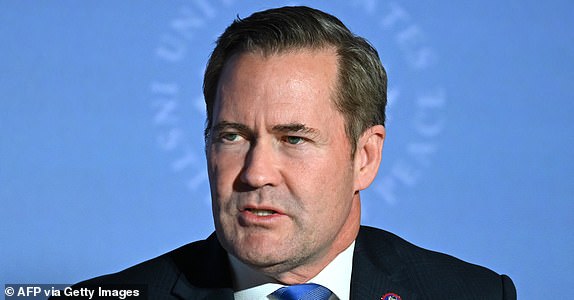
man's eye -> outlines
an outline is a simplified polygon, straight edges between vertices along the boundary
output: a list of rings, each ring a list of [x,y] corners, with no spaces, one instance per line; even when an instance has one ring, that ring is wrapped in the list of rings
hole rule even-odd
[[[224,141],[235,142],[233,141],[237,141],[242,137],[239,134],[235,133],[225,133],[221,135],[221,139],[223,139]]]
[[[289,143],[287,144],[295,145],[303,143],[305,140],[304,138],[295,136],[288,136],[284,138],[285,142]]]

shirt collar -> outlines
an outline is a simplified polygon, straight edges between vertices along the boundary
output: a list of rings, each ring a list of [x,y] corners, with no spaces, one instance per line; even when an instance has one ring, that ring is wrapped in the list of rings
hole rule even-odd
[[[284,286],[272,278],[265,275],[251,268],[240,261],[232,255],[228,254],[234,279],[235,299],[241,300],[262,299],[269,299],[267,296],[279,288]],[[353,256],[355,241],[349,247],[339,254],[318,274],[307,282],[320,284],[330,289],[337,298],[331,297],[331,299],[339,299],[344,300],[350,298],[350,290]]]

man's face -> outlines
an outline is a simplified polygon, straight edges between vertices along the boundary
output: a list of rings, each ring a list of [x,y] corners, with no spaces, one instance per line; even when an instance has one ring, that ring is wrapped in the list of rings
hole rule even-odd
[[[337,59],[333,50],[300,50],[266,57],[256,53],[246,53],[232,57],[227,63],[220,80],[212,118],[213,122],[207,147],[208,167],[213,205],[214,220],[219,240],[229,252],[244,262],[266,273],[275,275],[296,270],[305,270],[306,266],[325,264],[354,240],[360,224],[360,209],[350,143],[346,135],[344,118],[333,103],[337,79]]]

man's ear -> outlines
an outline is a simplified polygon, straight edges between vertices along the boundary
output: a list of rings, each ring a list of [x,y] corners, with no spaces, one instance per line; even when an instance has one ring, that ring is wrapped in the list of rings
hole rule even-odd
[[[386,132],[384,126],[380,125],[375,125],[366,130],[361,136],[357,142],[357,147],[354,158],[355,176],[355,190],[358,191],[366,189],[373,181],[377,174],[382,157],[382,151]]]

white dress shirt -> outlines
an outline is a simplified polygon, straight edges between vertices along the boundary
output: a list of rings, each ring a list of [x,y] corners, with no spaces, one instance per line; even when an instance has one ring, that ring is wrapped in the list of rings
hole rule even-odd
[[[233,274],[235,292],[233,297],[237,300],[271,300],[276,299],[270,294],[285,285],[279,283],[274,279],[256,271],[243,263],[233,256],[228,254],[230,261]],[[348,300],[350,296],[350,290],[351,278],[353,255],[355,243],[353,242],[349,247],[342,252],[332,261],[318,274],[313,278],[308,281],[308,283],[315,283],[326,287],[334,293],[328,300]]]

